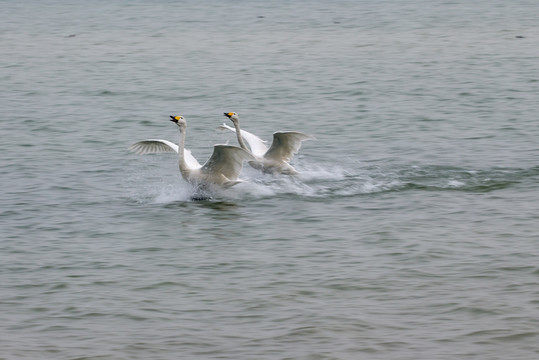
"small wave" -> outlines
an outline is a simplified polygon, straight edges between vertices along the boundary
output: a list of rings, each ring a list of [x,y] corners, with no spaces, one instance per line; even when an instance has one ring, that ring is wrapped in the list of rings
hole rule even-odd
[[[101,90],[96,93],[96,96],[114,96],[119,94],[115,92],[110,90]]]
[[[449,180],[447,184],[448,187],[451,188],[462,188],[460,187],[465,186],[465,183],[461,181],[457,180]]]

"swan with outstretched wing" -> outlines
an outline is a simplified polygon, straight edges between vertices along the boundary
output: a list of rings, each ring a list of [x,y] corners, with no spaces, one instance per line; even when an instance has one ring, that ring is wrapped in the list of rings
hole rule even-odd
[[[179,157],[179,167],[182,177],[191,184],[213,184],[227,188],[242,182],[239,177],[244,161],[254,161],[253,155],[249,152],[236,146],[226,145],[215,145],[211,156],[202,166],[194,157],[189,150],[184,148],[187,125],[184,116],[170,116],[170,121],[174,122],[179,128],[179,144],[177,145],[167,140],[157,139],[146,139],[133,144],[128,149],[138,154],[161,153],[165,152],[178,153]]]
[[[250,132],[240,129],[238,113],[233,112],[223,114],[233,122],[234,128],[224,124],[219,128],[231,130],[236,133],[239,145],[243,149],[249,152],[254,156],[255,160],[248,162],[251,166],[264,172],[271,173],[279,173],[289,175],[295,175],[299,173],[289,164],[293,157],[299,150],[303,141],[315,138],[311,136],[300,132],[291,131],[289,132],[274,132],[271,146],[268,148],[265,141]],[[244,139],[249,145],[249,147],[245,144]]]

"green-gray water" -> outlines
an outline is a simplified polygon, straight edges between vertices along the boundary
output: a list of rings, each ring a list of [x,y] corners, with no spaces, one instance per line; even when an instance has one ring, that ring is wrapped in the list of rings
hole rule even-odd
[[[0,1],[1,156],[0,263],[0,359],[520,359],[536,359],[539,355],[539,10],[535,1],[271,1]],[[244,128],[270,141],[273,130],[296,130],[314,135],[317,140],[305,142],[292,164],[302,173],[297,177],[265,175],[245,166],[241,176],[246,182],[221,192],[209,201],[190,201],[191,190],[180,177],[175,154],[137,156],[126,150],[133,142],[151,137],[177,141],[178,129],[167,117],[181,113],[188,121],[187,146],[202,163],[215,143],[237,143],[232,133],[216,131],[225,111],[239,112]]]

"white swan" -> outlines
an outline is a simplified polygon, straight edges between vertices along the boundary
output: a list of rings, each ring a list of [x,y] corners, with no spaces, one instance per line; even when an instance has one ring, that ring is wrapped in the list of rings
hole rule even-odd
[[[224,124],[219,128],[231,130],[236,133],[240,147],[250,152],[255,157],[255,161],[249,161],[249,164],[253,167],[267,173],[279,173],[289,175],[295,175],[299,173],[288,163],[299,150],[303,141],[315,138],[300,132],[277,132],[273,133],[273,140],[269,150],[264,141],[255,135],[239,128],[239,115],[235,112],[223,113],[227,117],[233,122],[234,128]],[[249,145],[250,149],[245,145],[244,138]]]
[[[186,122],[183,116],[170,116],[170,120],[178,125],[180,133],[179,138],[179,146],[169,141],[160,139],[149,139],[137,142],[129,147],[130,150],[138,154],[158,153],[165,152],[175,152],[179,154],[179,168],[182,176],[187,182],[197,185],[204,185],[213,184],[227,188],[243,181],[238,178],[243,166],[243,161],[254,160],[254,157],[248,152],[236,146],[224,145],[215,145],[212,155],[204,165],[200,165],[198,161],[193,157],[190,151],[184,148],[186,129]]]

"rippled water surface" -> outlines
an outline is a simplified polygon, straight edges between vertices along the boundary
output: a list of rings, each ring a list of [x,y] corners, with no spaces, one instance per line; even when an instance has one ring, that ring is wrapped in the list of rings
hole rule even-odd
[[[0,1],[1,156],[0,261],[0,359],[537,359],[539,355],[539,41],[539,8],[534,1],[293,1],[91,1]],[[262,174],[247,166],[240,175],[245,182],[202,201],[192,201],[193,189],[180,178],[175,154],[135,155],[126,150],[133,142],[151,137],[177,141],[178,132],[167,116],[182,114],[188,121],[187,146],[204,163],[216,143],[237,143],[233,134],[218,131],[225,111],[238,111],[244,128],[269,141],[276,130],[295,130],[314,135],[317,140],[305,142],[292,163],[302,174],[295,177]]]

